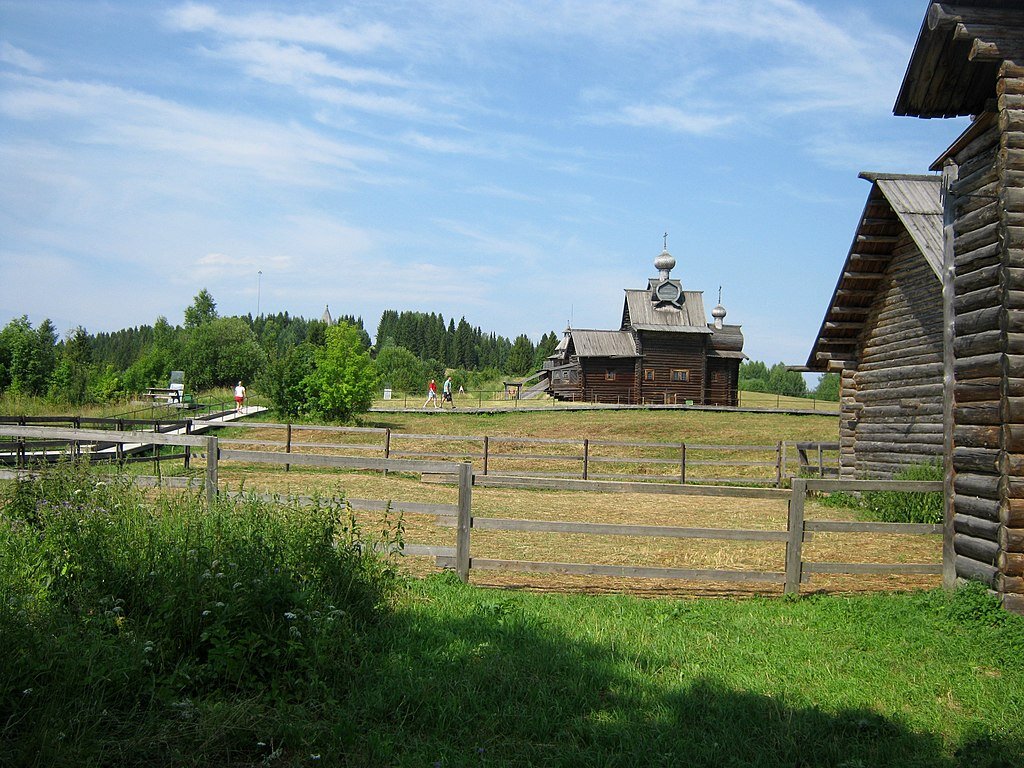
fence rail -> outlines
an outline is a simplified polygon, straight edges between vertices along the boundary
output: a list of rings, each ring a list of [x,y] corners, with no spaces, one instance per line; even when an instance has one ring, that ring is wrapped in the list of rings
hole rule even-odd
[[[206,464],[205,489],[210,504],[218,492],[218,468],[221,461],[282,464],[417,473],[454,479],[458,485],[458,504],[452,505],[374,500],[349,500],[354,508],[401,511],[433,515],[438,526],[456,529],[455,547],[411,543],[404,548],[407,554],[434,557],[438,566],[455,568],[463,580],[468,580],[471,569],[731,582],[762,582],[783,584],[785,593],[794,594],[816,574],[860,574],[927,575],[943,573],[941,563],[875,563],[810,561],[803,558],[803,544],[817,533],[853,533],[915,535],[942,535],[942,525],[804,520],[807,492],[894,490],[909,492],[941,491],[942,482],[829,480],[793,477],[791,490],[553,479],[509,478],[509,484],[530,488],[545,487],[586,492],[619,493],[655,492],[699,496],[788,500],[786,530],[756,530],[535,520],[474,516],[472,512],[472,468],[469,462],[459,463],[386,458],[222,449],[218,437],[148,433],[145,437],[156,444],[205,449]],[[531,532],[539,533],[777,543],[786,546],[784,571],[761,571],[709,568],[676,568],[642,565],[631,566],[516,559],[474,558],[471,553],[472,531]],[[0,437],[62,440],[73,446],[92,440],[123,443],[140,440],[137,432],[9,425],[0,425]],[[477,474],[477,484],[493,485],[496,479]],[[196,482],[185,478],[182,485]]]

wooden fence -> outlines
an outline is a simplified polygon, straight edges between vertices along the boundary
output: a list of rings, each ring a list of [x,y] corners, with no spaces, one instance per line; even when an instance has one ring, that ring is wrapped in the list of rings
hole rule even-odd
[[[290,453],[303,450],[374,454],[382,458],[397,458],[473,462],[475,473],[490,477],[518,476],[659,482],[785,486],[791,474],[832,478],[838,474],[838,443],[780,441],[772,445],[716,445],[679,442],[624,441],[530,437],[399,433],[387,428],[336,427],[285,423],[235,422],[219,427],[275,433],[278,439],[221,438],[220,446],[245,447]],[[194,424],[208,425],[201,420],[156,421],[75,417],[21,417],[0,417],[0,424],[27,426],[64,425],[77,428],[111,429],[119,432],[134,428],[191,433]],[[27,451],[61,450],[68,442],[37,439],[30,443],[23,438],[5,452],[0,442],[0,462],[24,464]],[[123,461],[164,461],[189,458],[187,449],[184,454],[155,452]],[[141,434],[135,443],[145,442]]]
[[[155,444],[184,446],[205,451],[205,489],[211,504],[218,490],[218,468],[221,461],[233,461],[383,471],[408,472],[453,477],[459,488],[457,505],[410,504],[366,500],[369,509],[383,509],[390,504],[394,510],[432,514],[439,526],[456,528],[455,546],[405,545],[406,554],[433,556],[438,567],[453,567],[464,581],[469,579],[471,569],[483,570],[730,582],[765,582],[783,585],[785,594],[794,594],[816,574],[942,574],[942,564],[830,562],[805,561],[802,546],[818,532],[917,535],[943,534],[942,525],[805,520],[805,501],[808,491],[836,491],[859,492],[877,490],[924,492],[942,491],[942,482],[874,481],[792,478],[792,489],[710,487],[556,478],[504,478],[506,485],[584,491],[645,493],[787,500],[789,509],[786,530],[755,530],[618,524],[479,517],[472,515],[472,464],[397,458],[360,457],[222,448],[223,441],[215,437],[150,433],[144,437]],[[785,568],[780,572],[725,569],[696,569],[561,562],[473,558],[471,537],[473,530],[691,539],[748,542],[775,542],[785,547]],[[62,440],[77,444],[93,441],[133,442],[139,439],[138,433],[100,430],[73,430],[42,427],[0,426],[0,436]]]

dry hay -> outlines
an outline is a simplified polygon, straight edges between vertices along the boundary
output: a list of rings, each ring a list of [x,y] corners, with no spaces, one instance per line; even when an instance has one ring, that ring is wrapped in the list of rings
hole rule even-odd
[[[787,522],[786,500],[531,490],[475,487],[472,504],[474,516],[576,522],[785,531]],[[784,572],[785,543],[477,530],[472,535],[472,553],[477,558],[639,566]],[[225,464],[220,477],[230,487],[281,494],[340,496],[457,505],[458,495],[456,487],[422,483],[412,475],[301,469],[285,473],[278,469],[246,468]],[[650,597],[744,597],[782,594],[781,584],[714,582],[473,570],[470,582],[480,586],[522,590],[592,593],[622,593]],[[804,561],[882,563],[935,563],[941,561],[941,537],[846,533],[816,533],[803,547]],[[938,587],[939,576],[816,575],[801,587],[801,593],[845,593]],[[439,525],[433,515],[403,514],[404,539],[407,543],[455,547],[455,528]],[[807,520],[856,520],[851,511],[819,506],[811,499],[806,506]],[[403,570],[419,577],[438,570],[433,558],[407,555],[401,559]],[[359,512],[357,518],[367,531],[377,529],[381,513]]]

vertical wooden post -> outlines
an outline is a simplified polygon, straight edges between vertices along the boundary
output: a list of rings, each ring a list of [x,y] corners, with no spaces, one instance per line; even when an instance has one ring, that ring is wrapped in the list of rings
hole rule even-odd
[[[184,468],[186,471],[190,469],[191,446],[186,445],[184,453]],[[190,418],[185,421],[185,433],[187,437],[192,434],[192,419]]]
[[[218,438],[212,436],[207,438],[206,477],[205,484],[208,507],[212,508],[218,492],[218,469],[219,455]]]
[[[806,478],[794,477],[792,481],[792,489],[788,515],[788,537],[786,552],[786,577],[784,590],[785,594],[799,594],[802,571],[802,544],[804,533],[804,507],[806,491]]]
[[[285,453],[291,453],[292,430],[292,426],[290,422],[286,424],[286,446]],[[285,466],[285,470],[286,472],[290,471],[290,464],[286,463]]]
[[[385,428],[384,446],[383,451],[385,460],[389,459],[390,455],[391,428]],[[389,471],[385,468],[383,472],[384,477],[389,476]]]
[[[588,479],[589,461],[589,439],[583,439],[583,466],[582,479],[586,480]]]
[[[817,446],[819,478],[824,478],[823,453],[822,444],[819,442]]]
[[[783,483],[787,472],[787,455],[786,450],[787,446],[785,441],[779,441],[777,448],[778,465],[776,481],[776,486],[780,488],[783,487]]]
[[[72,442],[72,457],[76,459],[81,457],[81,446],[80,441],[76,440]],[[76,416],[73,419],[73,425],[76,430],[81,429],[81,422],[80,417]]]
[[[459,578],[464,582],[468,582],[471,564],[470,547],[471,540],[472,514],[471,500],[472,492],[472,465],[468,462],[460,464],[458,472],[458,483],[459,489],[458,506],[456,552],[456,568]]]
[[[116,443],[115,452],[117,463],[120,468],[124,463],[124,445],[123,438],[119,438],[118,442]],[[118,419],[118,423],[117,427],[119,432],[124,432],[124,423],[123,419]]]
[[[20,468],[25,468],[26,464],[26,453],[25,438],[22,436],[18,438],[18,461],[17,463]],[[18,422],[20,426],[26,426],[26,419],[23,415],[19,417]]]
[[[489,437],[485,435],[483,438],[483,474],[486,475],[488,474],[489,453]]]
[[[680,484],[685,484],[686,480],[686,448],[685,443],[680,443]]]
[[[955,273],[954,248],[956,211],[955,206],[956,199],[952,188],[958,177],[959,166],[951,160],[947,160],[943,170],[941,193],[943,205],[943,260],[942,283],[943,325],[943,457],[944,461],[943,488],[944,511],[943,524],[942,581],[944,589],[951,590],[956,587],[956,575],[954,539],[955,489],[954,453],[955,407],[954,395],[955,391]]]

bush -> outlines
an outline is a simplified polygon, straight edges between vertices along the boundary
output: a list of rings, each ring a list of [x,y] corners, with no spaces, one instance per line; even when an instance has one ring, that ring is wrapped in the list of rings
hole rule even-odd
[[[80,461],[44,471],[38,479],[18,481],[7,488],[0,518],[0,634],[5,640],[0,668],[0,721],[5,722],[4,741],[32,751],[66,733],[69,739],[116,739],[109,727],[137,729],[147,717],[157,722],[199,696],[234,696],[252,706],[308,706],[323,686],[345,691],[360,657],[360,637],[381,615],[395,583],[393,564],[363,542],[346,505],[325,501],[300,508],[297,502],[264,502],[252,496],[218,500],[211,510],[197,494],[158,494],[151,499],[124,477],[98,475]],[[381,534],[389,548],[400,544],[401,526],[385,526]],[[63,702],[94,703],[70,717]]]
[[[943,498],[941,492],[926,492],[873,491],[863,494],[863,506],[869,516],[884,522],[919,523],[937,524],[943,522]],[[894,479],[913,481],[943,481],[943,467],[938,464],[919,464],[911,467],[897,474]]]

